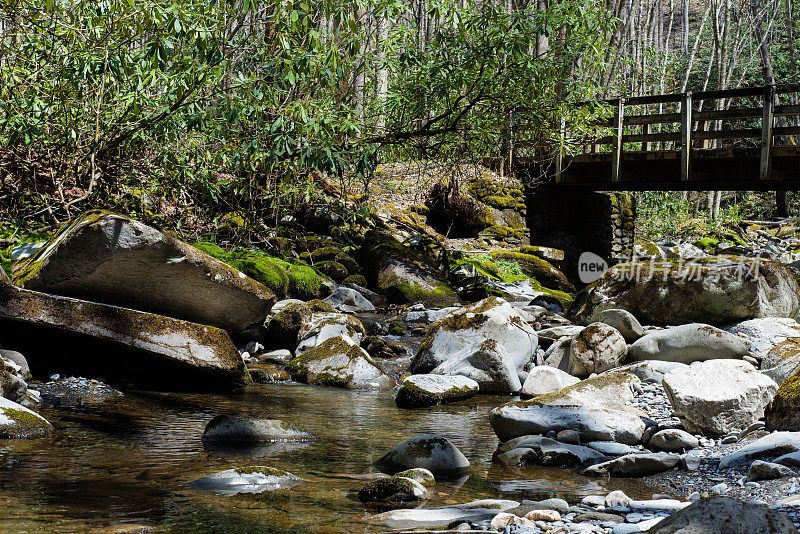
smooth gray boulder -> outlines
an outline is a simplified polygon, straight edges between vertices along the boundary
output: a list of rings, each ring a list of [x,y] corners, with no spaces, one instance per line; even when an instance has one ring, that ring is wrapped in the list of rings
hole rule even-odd
[[[608,461],[591,466],[583,470],[583,475],[596,476],[616,476],[620,477],[639,476],[646,476],[658,473],[674,468],[678,463],[680,459],[679,455],[662,452],[656,453],[637,453],[621,456]]]
[[[738,451],[723,456],[720,462],[720,469],[725,469],[730,466],[742,464],[758,458],[773,458],[800,451],[800,432],[773,432],[744,445]]]
[[[652,448],[667,452],[680,452],[698,447],[699,441],[696,437],[683,430],[677,429],[665,429],[655,433],[647,444]]]
[[[641,443],[646,426],[640,417],[629,412],[597,405],[579,406],[555,406],[520,403],[510,403],[503,406],[493,409],[490,415],[490,423],[495,433],[502,442],[516,437],[534,434],[546,434],[551,431],[574,430],[578,432],[582,442],[595,441],[615,441],[626,444],[633,445]]]
[[[29,409],[3,397],[0,397],[0,439],[34,438],[43,436],[49,433],[53,428],[51,424],[41,416]]]
[[[334,292],[323,300],[334,307],[337,311],[348,313],[366,313],[375,311],[375,306],[359,292],[351,288],[343,286],[338,286]]]
[[[560,369],[546,365],[541,365],[531,369],[522,387],[522,394],[533,397],[557,391],[565,387],[576,384],[581,380]]]
[[[280,420],[234,417],[223,415],[218,415],[207,424],[202,436],[202,442],[231,443],[286,442],[299,442],[314,441],[316,437],[300,428]]]
[[[328,338],[320,344],[305,351],[287,364],[286,369],[292,378],[303,383],[351,389],[392,389],[395,384],[380,365],[348,336]]]
[[[212,388],[226,389],[246,383],[248,379],[241,356],[226,332],[217,328],[134,310],[21,289],[0,281],[0,327],[5,332],[3,341],[22,350],[35,365],[36,372],[44,375],[54,371],[92,377],[101,376],[107,379],[125,379],[142,387],[171,390]]]
[[[487,339],[482,342],[467,346],[459,351],[429,372],[434,375],[463,376],[477,382],[481,391],[487,393],[517,393],[522,387],[515,359],[502,345],[492,339]]]
[[[604,323],[597,322],[589,325],[573,338],[570,345],[568,373],[579,378],[585,378],[594,373],[599,373],[619,366],[624,361],[627,349],[625,340],[621,333],[612,327]]]
[[[0,348],[0,358],[11,361],[20,368],[19,373],[23,379],[28,379],[31,374],[29,365],[24,355],[17,351]]]
[[[550,367],[556,368],[568,374],[570,363],[570,349],[573,337],[562,337],[550,346],[545,353],[545,358],[543,364]]]
[[[703,361],[723,358],[740,359],[749,352],[749,342],[738,336],[706,324],[692,323],[653,332],[646,335],[631,345],[628,349],[629,361],[638,361],[655,360],[675,362],[690,364],[696,361]]]
[[[760,258],[732,256],[718,256],[685,260],[620,263],[607,270],[602,277],[588,292],[582,302],[577,303],[575,317],[576,323],[587,324],[597,321],[601,312],[608,309],[626,309],[644,324],[670,325],[700,322],[721,325],[759,317],[797,317],[800,307],[800,289],[788,267],[776,261]]]
[[[760,373],[749,363],[739,360],[720,359],[694,363],[687,369],[680,368],[671,371],[664,376],[663,385],[674,411],[688,432],[715,436],[724,435],[733,430],[743,429],[763,417],[765,409],[777,391],[778,386],[772,379]]]
[[[444,375],[424,374],[422,375],[411,375],[404,380],[395,398],[395,402],[399,407],[412,408],[444,404],[472,397],[479,391],[480,387],[477,382],[464,376],[452,376]]]
[[[243,493],[254,494],[290,488],[301,482],[299,478],[286,471],[264,466],[248,466],[240,468],[224,470],[194,481],[188,484],[195,488],[228,496]]]
[[[668,517],[649,530],[649,534],[751,534],[758,533],[781,534],[797,534],[797,529],[785,512],[771,509],[765,505],[745,502],[726,497],[713,497],[708,499],[702,499]]]
[[[436,477],[450,478],[460,476],[469,472],[470,464],[466,457],[447,439],[434,434],[422,434],[408,439],[401,443],[375,462],[375,466],[382,471],[392,474],[409,469],[418,468],[424,468],[431,472]]]
[[[507,352],[514,369],[521,370],[535,354],[538,346],[538,337],[536,332],[525,320],[524,316],[512,305],[498,297],[491,297],[470,305],[459,308],[442,317],[433,323],[421,343],[418,351],[411,363],[410,369],[413,374],[428,373],[452,357],[471,346],[480,345],[489,340],[493,341]]]
[[[614,328],[622,334],[627,343],[633,343],[644,335],[644,329],[637,319],[629,311],[622,309],[607,309],[599,313],[598,317],[598,321],[606,324]]]
[[[65,224],[47,244],[33,256],[14,266],[14,282],[26,289],[144,311],[217,327],[232,332],[241,332],[260,327],[276,298],[275,293],[246,275],[190,245],[144,224],[123,216],[97,210],[84,213]]]

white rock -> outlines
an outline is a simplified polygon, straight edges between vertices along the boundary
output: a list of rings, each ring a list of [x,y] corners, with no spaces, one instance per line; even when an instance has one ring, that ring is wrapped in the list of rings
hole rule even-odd
[[[571,340],[569,352],[569,375],[585,378],[594,373],[600,373],[618,366],[622,363],[626,355],[627,347],[625,340],[621,333],[607,324],[598,322],[589,325]]]
[[[427,373],[468,347],[491,340],[502,346],[507,353],[514,368],[520,371],[535,354],[538,346],[538,335],[514,306],[497,297],[491,297],[468,306],[463,307],[449,313],[435,322],[431,327],[423,340],[420,350],[412,361],[410,368],[412,373]]]
[[[580,380],[566,372],[554,367],[543,365],[542,366],[534,367],[530,372],[522,387],[522,394],[530,396],[536,396],[556,391],[564,387],[578,383]]]
[[[307,324],[303,325],[298,334],[298,346],[294,355],[299,356],[311,348],[318,346],[328,339],[336,337],[345,337],[350,339],[354,345],[359,345],[365,335],[364,325],[357,318],[341,313],[322,313],[313,315],[312,320]]]
[[[771,379],[761,374],[748,363],[736,360],[712,360],[693,364],[687,369],[675,369],[666,374],[663,382],[664,388],[675,412],[680,419],[686,430],[692,433],[701,433],[715,436],[724,435],[735,429],[742,429],[761,418],[767,405],[771,400],[777,390],[777,384]]]
[[[515,359],[502,345],[491,339],[463,348],[433,369],[430,374],[436,374],[466,377],[478,383],[482,392],[497,393],[516,393],[522,388]]]

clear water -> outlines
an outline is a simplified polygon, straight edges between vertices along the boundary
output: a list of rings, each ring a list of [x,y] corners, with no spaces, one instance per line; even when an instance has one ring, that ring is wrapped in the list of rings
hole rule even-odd
[[[273,533],[296,532],[378,532],[384,529],[367,522],[370,515],[383,510],[360,503],[354,495],[366,482],[356,476],[374,472],[370,464],[402,440],[419,433],[437,433],[450,439],[472,461],[472,474],[465,480],[439,484],[432,505],[453,504],[480,498],[536,499],[557,496],[573,501],[583,496],[622,488],[632,496],[649,496],[647,489],[629,481],[584,478],[571,470],[532,468],[506,468],[490,461],[498,442],[487,422],[490,409],[508,401],[508,397],[482,396],[451,405],[411,411],[397,409],[391,392],[359,392],[291,384],[254,385],[240,392],[225,394],[193,394],[128,392],[125,396],[78,410],[43,406],[40,412],[58,427],[53,436],[36,440],[0,440],[0,532],[246,532]],[[199,439],[207,422],[219,413],[281,419],[298,424],[323,439],[318,443],[263,447],[243,450],[208,450]],[[251,465],[267,465],[288,470],[304,480],[291,489],[257,495],[218,496],[185,486],[188,482],[220,470]]]

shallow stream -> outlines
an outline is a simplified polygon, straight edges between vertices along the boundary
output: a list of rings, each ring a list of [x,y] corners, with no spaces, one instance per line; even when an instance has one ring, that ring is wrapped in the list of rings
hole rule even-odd
[[[35,440],[0,440],[0,532],[248,532],[271,533],[296,532],[379,532],[385,529],[367,522],[370,515],[383,510],[360,503],[354,495],[366,482],[354,477],[374,472],[371,463],[404,439],[419,433],[437,433],[448,438],[472,461],[472,474],[465,480],[441,483],[435,487],[435,499],[425,505],[457,504],[479,498],[537,499],[558,496],[574,501],[587,494],[603,494],[612,489],[623,489],[633,497],[650,495],[646,488],[631,481],[584,478],[571,470],[536,468],[506,468],[490,460],[498,442],[487,421],[490,408],[509,401],[509,397],[481,396],[452,405],[416,410],[399,410],[394,403],[394,391],[361,392],[283,383],[250,386],[243,391],[226,394],[149,393],[133,391],[96,405],[68,408],[43,405],[40,411],[57,427],[51,437]],[[200,438],[207,421],[219,413],[279,419],[295,423],[322,438],[318,443],[267,446],[241,450],[205,449]],[[216,471],[253,464],[280,467],[302,478],[303,482],[291,489],[257,495],[218,496],[188,487],[187,483]]]

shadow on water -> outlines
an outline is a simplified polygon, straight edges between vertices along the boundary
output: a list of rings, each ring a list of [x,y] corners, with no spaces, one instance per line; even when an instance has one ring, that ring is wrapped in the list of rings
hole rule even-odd
[[[157,531],[180,532],[355,533],[382,530],[365,522],[367,517],[383,508],[360,504],[354,495],[365,483],[361,475],[375,472],[372,463],[399,442],[415,434],[436,432],[448,438],[472,461],[472,473],[465,479],[437,484],[431,505],[455,504],[479,498],[533,499],[560,496],[574,501],[584,495],[608,491],[607,481],[580,477],[576,471],[536,468],[508,468],[490,461],[498,442],[488,424],[488,412],[509,397],[483,396],[451,405],[419,410],[399,410],[393,402],[393,392],[361,392],[286,384],[256,385],[230,394],[155,393],[136,391],[77,411],[43,405],[41,412],[58,427],[51,437],[28,441],[0,440],[0,532],[128,532],[147,527]],[[281,419],[298,424],[322,439],[311,443],[263,445],[247,449],[205,448],[200,438],[207,422],[219,413]],[[256,495],[220,496],[187,487],[187,483],[217,471],[254,464],[286,469],[304,481],[291,489]],[[613,480],[614,487],[635,496],[649,496],[644,487]]]

